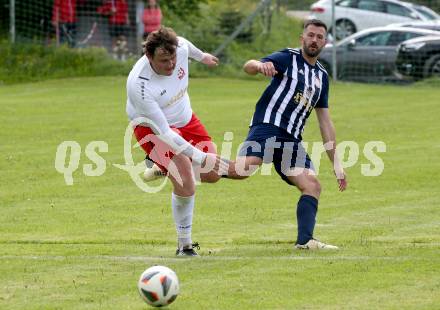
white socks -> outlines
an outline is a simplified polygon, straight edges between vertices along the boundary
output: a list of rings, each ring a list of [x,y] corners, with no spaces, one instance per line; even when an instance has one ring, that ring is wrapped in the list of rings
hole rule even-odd
[[[191,235],[192,223],[195,195],[187,197],[183,197],[176,195],[173,191],[172,196],[172,207],[174,219],[176,227],[177,234],[179,247],[187,246],[192,244]]]

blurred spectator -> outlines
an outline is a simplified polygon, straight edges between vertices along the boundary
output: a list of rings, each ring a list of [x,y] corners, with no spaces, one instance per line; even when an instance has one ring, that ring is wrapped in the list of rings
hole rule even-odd
[[[128,5],[126,0],[105,0],[103,5],[97,8],[98,13],[108,16],[109,33],[112,40],[112,50],[114,58],[122,60],[126,60],[127,46],[127,41],[126,39],[129,21],[128,14]]]
[[[71,47],[75,47],[76,25],[76,0],[54,0],[52,15],[52,23],[55,28],[57,43],[61,44],[66,43]]]
[[[143,18],[142,18],[144,26],[144,40],[145,40],[149,33],[159,29],[161,25],[162,15],[162,13],[159,5],[157,1],[155,0],[146,0],[148,1],[143,13]]]

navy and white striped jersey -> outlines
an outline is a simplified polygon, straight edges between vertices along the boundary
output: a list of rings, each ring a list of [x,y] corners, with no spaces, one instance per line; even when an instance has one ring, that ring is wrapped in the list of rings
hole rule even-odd
[[[296,139],[302,140],[301,132],[302,134],[307,119],[314,108],[328,108],[328,103],[329,81],[327,72],[322,65],[318,62],[313,66],[307,63],[303,57],[301,50],[288,48],[272,54],[261,59],[262,62],[272,62],[278,73],[275,75],[257,103],[251,126],[261,123],[269,123],[284,129]]]

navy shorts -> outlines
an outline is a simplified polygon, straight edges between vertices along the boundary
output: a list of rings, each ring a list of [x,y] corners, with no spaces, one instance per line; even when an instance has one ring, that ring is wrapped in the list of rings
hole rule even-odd
[[[239,156],[255,156],[263,159],[263,163],[273,163],[276,171],[280,175],[282,179],[290,185],[295,185],[290,182],[285,173],[293,168],[306,168],[314,171],[313,165],[307,153],[301,143],[301,141],[296,139],[284,129],[271,124],[261,123],[251,127],[247,137],[239,152]]]

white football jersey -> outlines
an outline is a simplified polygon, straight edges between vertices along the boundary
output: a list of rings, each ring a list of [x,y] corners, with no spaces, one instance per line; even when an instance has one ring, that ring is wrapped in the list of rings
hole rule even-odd
[[[203,53],[191,43],[182,37],[178,37],[177,59],[175,70],[171,76],[158,75],[152,68],[146,56],[141,57],[134,66],[129,75],[127,82],[127,104],[126,109],[129,119],[132,120],[138,117],[148,117],[152,108],[159,107],[163,113],[169,125],[179,128],[185,126],[190,120],[192,115],[192,111],[188,94],[188,57],[192,58],[198,62],[202,59]],[[133,96],[133,92],[137,93],[141,96]]]
[[[134,120],[140,118],[147,119],[150,125],[147,124],[159,137],[175,149],[179,149],[186,155],[190,157],[198,163],[202,163],[206,154],[195,148],[189,143],[170,129],[170,125],[179,128],[188,124],[192,116],[192,111],[188,94],[188,58],[190,57],[197,61],[201,61],[203,57],[203,52],[194,46],[192,43],[181,37],[178,37],[178,47],[176,53],[176,66],[171,76],[158,75],[152,68],[147,57],[143,55],[136,63],[130,73],[127,80],[127,100],[126,111],[130,120]]]

